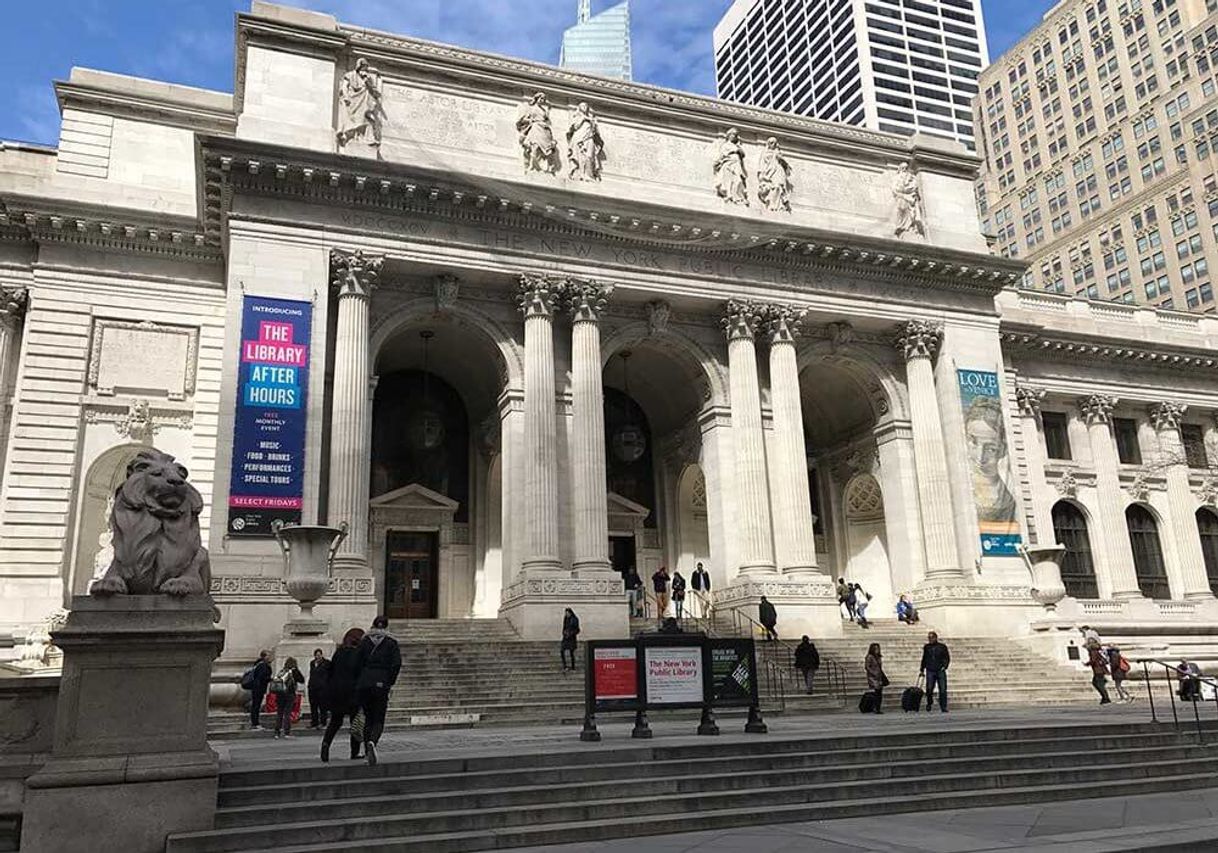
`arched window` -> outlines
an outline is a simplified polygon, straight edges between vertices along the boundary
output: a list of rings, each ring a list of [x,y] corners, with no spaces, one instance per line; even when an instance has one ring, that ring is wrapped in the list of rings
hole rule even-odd
[[[1204,507],[1196,510],[1196,518],[1208,579],[1211,590],[1218,596],[1218,515],[1213,511]]]
[[[1068,595],[1080,599],[1098,599],[1098,590],[1086,519],[1079,507],[1067,501],[1061,501],[1052,508],[1053,531],[1057,542],[1066,548],[1061,565],[1061,575]]]
[[[1127,508],[1126,513],[1127,526],[1133,553],[1135,568],[1140,590],[1144,596],[1154,599],[1170,599],[1171,595],[1156,523],[1153,516],[1146,508],[1135,504]]]

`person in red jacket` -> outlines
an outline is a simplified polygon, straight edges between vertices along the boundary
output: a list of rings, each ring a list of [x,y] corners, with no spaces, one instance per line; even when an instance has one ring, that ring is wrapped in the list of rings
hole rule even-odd
[[[1088,665],[1093,672],[1092,684],[1100,695],[1100,705],[1111,703],[1106,687],[1106,676],[1109,670],[1106,657],[1098,645],[1092,645],[1088,647],[1089,653]]]

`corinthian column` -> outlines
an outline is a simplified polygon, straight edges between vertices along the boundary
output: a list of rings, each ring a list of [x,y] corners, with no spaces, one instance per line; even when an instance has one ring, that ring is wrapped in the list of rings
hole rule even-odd
[[[1050,505],[1045,499],[1048,491],[1045,470],[1047,456],[1042,437],[1041,404],[1046,394],[1044,389],[1017,383],[1015,390],[1017,403],[1021,415],[1025,457],[1027,462],[1032,495],[1031,511],[1036,534],[1036,545],[1056,545]]]
[[[526,531],[525,554],[522,566],[525,570],[554,572],[563,569],[559,554],[559,531],[557,497],[558,473],[555,386],[553,339],[553,314],[561,283],[544,276],[527,274],[521,276],[517,300],[525,319],[525,381],[524,404],[525,458],[525,502]]]
[[[385,257],[365,254],[361,249],[354,252],[335,250],[331,254],[331,281],[338,294],[330,441],[328,520],[331,524],[348,523],[349,531],[335,559],[335,568],[358,569],[367,568],[370,439],[369,296],[380,275]]]
[[[1158,434],[1165,470],[1166,486],[1171,528],[1176,542],[1183,596],[1187,599],[1208,599],[1214,597],[1209,585],[1195,514],[1195,500],[1189,485],[1188,465],[1179,424],[1187,407],[1175,402],[1162,402],[1149,408],[1151,420]]]
[[[770,346],[769,364],[774,438],[773,445],[778,457],[772,467],[775,477],[774,531],[778,564],[784,573],[793,574],[818,573],[812,513],[795,341],[799,325],[807,310],[789,306],[768,306],[766,320]]]
[[[572,384],[573,426],[571,464],[573,476],[574,530],[574,568],[577,573],[609,570],[607,510],[607,483],[605,445],[604,404],[599,318],[612,291],[611,286],[590,282],[573,282],[568,283],[565,295],[572,317]]]
[[[739,572],[744,574],[775,572],[770,508],[755,345],[755,335],[761,319],[761,308],[753,302],[732,300],[728,302],[723,323],[729,341],[728,346],[732,428],[736,481],[730,492],[735,498],[735,513],[732,521],[739,534]]]
[[[10,288],[0,288],[0,465],[4,457],[8,440],[12,401],[12,378],[18,353],[18,339],[28,300],[28,294],[25,288],[18,287]]]
[[[1079,398],[1078,407],[1086,424],[1096,472],[1096,487],[1099,510],[1098,517],[1101,535],[1107,557],[1110,590],[1112,598],[1136,598],[1141,597],[1128,530],[1123,509],[1124,501],[1119,484],[1119,465],[1114,436],[1111,429],[1111,415],[1118,400],[1114,397],[1096,394]]]
[[[932,362],[942,342],[942,329],[940,325],[926,321],[912,320],[903,325],[895,343],[907,361],[907,381],[918,487],[926,555],[927,579],[959,579],[963,574],[957,550],[953,526],[953,513],[944,437],[939,411]]]

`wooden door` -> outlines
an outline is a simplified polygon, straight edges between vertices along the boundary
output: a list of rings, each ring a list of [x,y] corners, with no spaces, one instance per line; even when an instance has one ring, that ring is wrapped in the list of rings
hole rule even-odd
[[[386,575],[385,591],[386,601],[385,612],[390,618],[420,619],[437,618],[438,586],[438,535],[433,533],[390,531],[387,538]]]

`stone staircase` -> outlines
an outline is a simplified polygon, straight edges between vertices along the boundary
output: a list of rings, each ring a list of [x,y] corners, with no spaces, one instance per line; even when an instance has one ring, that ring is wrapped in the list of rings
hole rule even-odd
[[[1019,726],[846,729],[827,736],[741,738],[669,744],[574,745],[530,753],[519,751],[401,761],[384,760],[380,765],[281,766],[274,769],[222,773],[215,829],[171,835],[166,853],[324,853],[449,853],[663,834],[684,828],[711,829],[740,826],[1189,790],[1218,784],[1211,752],[1170,727],[1108,719],[1103,725],[1030,723]]]

